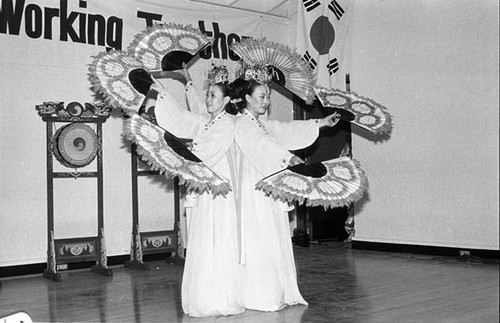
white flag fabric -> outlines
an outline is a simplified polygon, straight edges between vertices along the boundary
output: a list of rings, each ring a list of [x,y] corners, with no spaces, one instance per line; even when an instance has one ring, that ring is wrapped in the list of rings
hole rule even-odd
[[[338,88],[342,86],[345,73],[345,53],[348,29],[352,6],[350,0],[298,0],[298,19],[296,43],[297,45],[297,51],[310,66],[313,70],[317,79],[317,85],[328,88]]]

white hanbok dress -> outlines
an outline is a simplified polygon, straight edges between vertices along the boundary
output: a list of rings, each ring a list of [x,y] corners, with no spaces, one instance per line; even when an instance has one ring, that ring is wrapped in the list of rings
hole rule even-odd
[[[239,264],[236,207],[234,189],[225,196],[214,196],[210,193],[204,193],[197,198],[188,215],[186,256],[182,284],[182,308],[187,315],[194,317],[237,314],[245,311],[242,300],[242,268]],[[233,187],[235,167],[234,124],[234,116],[223,112],[210,122],[210,115],[196,113],[185,110],[166,93],[159,95],[155,111],[158,124],[178,137],[193,139],[192,152],[214,171],[228,180]],[[187,85],[188,104],[190,100],[190,95],[197,95],[192,83]],[[193,102],[194,110],[200,110],[199,106],[195,107]]]
[[[319,134],[318,123],[313,120],[302,121],[282,122],[267,120],[256,120],[246,109],[243,114],[236,122],[235,141],[239,149],[238,180],[239,184],[238,195],[241,220],[240,227],[240,261],[244,268],[243,288],[244,292],[244,304],[246,308],[264,311],[276,311],[288,305],[307,304],[299,292],[291,238],[288,214],[284,204],[255,189],[255,184],[262,178],[287,167],[292,154],[288,151],[304,148],[312,144]]]

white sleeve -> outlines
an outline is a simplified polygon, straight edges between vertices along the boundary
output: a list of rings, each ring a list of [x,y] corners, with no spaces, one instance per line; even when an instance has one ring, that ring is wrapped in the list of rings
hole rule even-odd
[[[156,105],[154,110],[156,119],[159,126],[171,133],[176,137],[190,139],[194,137],[197,128],[203,118],[203,116],[188,111],[182,107],[180,103],[173,98],[169,93],[165,91],[158,95]]]
[[[194,84],[194,83],[190,81],[186,85],[186,96],[188,104],[190,111],[196,113],[204,115],[208,115],[204,96],[202,94]]]
[[[257,126],[250,121],[244,118],[240,118],[236,124],[235,135],[235,139],[237,144],[245,156],[250,162],[263,176],[267,176],[287,167],[290,159],[293,155],[285,148],[273,138],[264,134]]]
[[[310,119],[312,120],[297,120],[289,122],[283,122],[272,120],[261,121],[263,122],[276,140],[288,150],[296,150],[305,148],[313,144],[319,135],[319,124],[316,120]]]

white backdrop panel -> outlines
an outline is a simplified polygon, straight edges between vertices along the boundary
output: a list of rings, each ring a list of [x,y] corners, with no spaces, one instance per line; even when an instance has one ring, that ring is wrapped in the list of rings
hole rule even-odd
[[[243,36],[262,37],[285,43],[289,40],[286,19],[264,17],[240,10],[224,9],[216,6],[196,4],[188,1],[159,1],[104,0],[84,1],[34,0],[28,1],[2,1],[0,28],[0,137],[0,202],[0,266],[46,262],[46,234],[47,223],[45,125],[35,111],[35,105],[48,101],[100,102],[91,90],[88,75],[88,65],[94,56],[110,47],[126,48],[135,35],[146,27],[147,17],[156,17],[162,21],[201,26],[218,39],[218,57],[213,50],[211,57],[200,59],[191,67],[194,80],[201,85],[208,66],[222,58],[228,39],[237,39]],[[129,254],[132,220],[130,159],[128,144],[121,137],[122,114],[114,113],[103,126],[104,201],[104,220],[107,256]],[[96,231],[96,205],[94,184],[65,179],[56,181],[57,189],[54,203],[57,207],[55,238],[94,235]],[[139,220],[146,229],[171,229],[173,221],[173,194],[171,186],[144,179],[140,184],[140,204],[145,216]],[[90,26],[93,19],[104,20],[104,27],[92,32]],[[276,95],[273,105],[292,105],[286,97]],[[185,102],[183,90],[175,93],[179,101]],[[290,111],[282,114],[289,119],[291,115]]]

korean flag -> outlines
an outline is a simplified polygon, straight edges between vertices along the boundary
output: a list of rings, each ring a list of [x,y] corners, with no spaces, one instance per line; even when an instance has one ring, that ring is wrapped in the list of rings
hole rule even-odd
[[[298,0],[298,20],[296,44],[297,44],[297,51],[313,70],[316,75],[318,85],[329,88],[337,88],[342,87],[343,82],[343,78],[346,72],[344,64],[345,60],[344,54],[346,47],[348,24],[352,6],[350,0]]]

